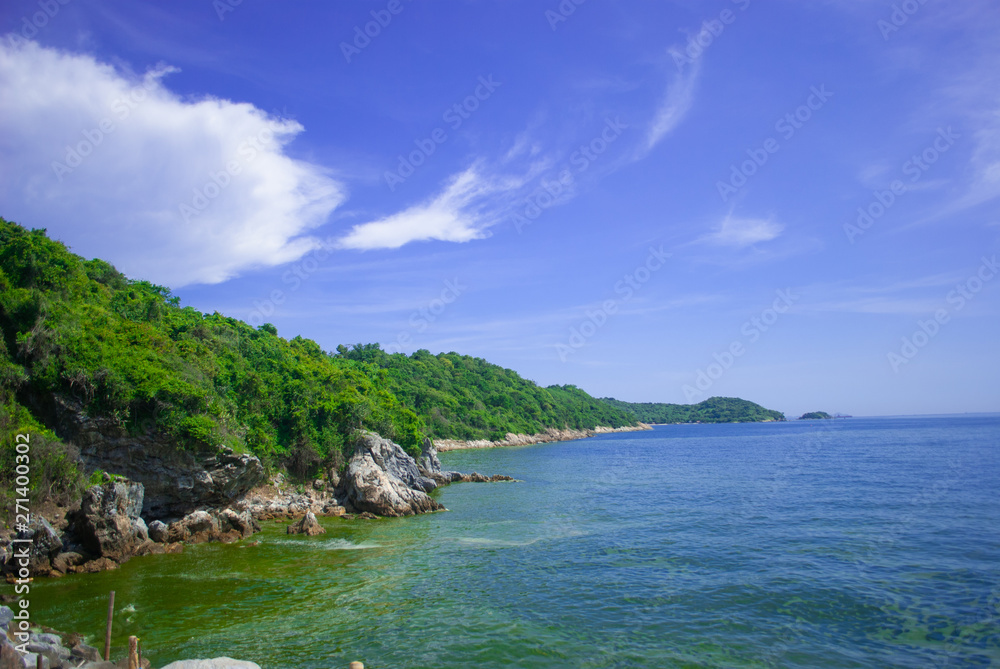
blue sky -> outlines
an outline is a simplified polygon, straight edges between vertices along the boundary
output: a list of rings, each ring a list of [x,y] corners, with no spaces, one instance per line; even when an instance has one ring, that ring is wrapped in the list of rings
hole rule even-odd
[[[391,351],[456,351],[510,367],[542,385],[572,383],[595,395],[635,401],[694,402],[715,395],[743,397],[793,415],[817,409],[863,415],[1000,410],[998,332],[1000,201],[1000,10],[994,2],[776,2],[427,1],[305,2],[14,0],[0,13],[0,216],[45,229],[84,256],[106,258],[130,276],[169,285],[185,304],[316,339],[325,348],[375,340]]]

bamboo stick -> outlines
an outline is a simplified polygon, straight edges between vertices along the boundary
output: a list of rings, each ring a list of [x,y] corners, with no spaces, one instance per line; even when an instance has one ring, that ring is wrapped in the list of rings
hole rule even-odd
[[[110,591],[107,619],[104,655],[105,662],[110,662],[111,635],[112,633],[112,623],[114,607],[115,591]]]

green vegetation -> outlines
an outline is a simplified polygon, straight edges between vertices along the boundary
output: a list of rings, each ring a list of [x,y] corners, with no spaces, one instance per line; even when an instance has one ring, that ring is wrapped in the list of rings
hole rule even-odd
[[[182,307],[168,288],[126,278],[107,262],[78,257],[40,230],[29,231],[0,217],[0,443],[0,481],[14,480],[13,435],[31,432],[33,465],[52,473],[34,493],[72,495],[86,481],[76,469],[76,458],[49,430],[55,396],[75,401],[90,415],[107,417],[132,434],[160,433],[174,438],[178,448],[209,451],[226,446],[258,455],[270,467],[284,467],[297,477],[311,476],[322,467],[341,467],[357,430],[371,429],[417,453],[423,437],[468,439],[495,438],[510,432],[538,432],[547,427],[585,428],[634,424],[636,418],[569,385],[541,388],[512,372],[479,359],[455,354],[387,354],[375,344],[338,347],[337,353],[324,352],[316,342],[299,337],[284,340],[270,323],[256,329],[235,319]]]
[[[825,412],[820,411],[818,412],[812,412],[803,414],[799,420],[829,419],[834,418],[829,414]]]
[[[695,405],[685,405],[661,403],[629,403],[610,398],[601,398],[611,406],[630,412],[638,420],[645,423],[718,423],[741,422],[785,421],[785,416],[780,412],[766,409],[758,404],[737,398],[713,397]]]
[[[338,346],[338,354],[346,359],[373,364],[385,372],[384,379],[388,389],[407,406],[412,407],[422,419],[424,431],[433,438],[478,439],[501,439],[509,432],[531,434],[541,432],[547,427],[586,429],[601,425],[615,427],[635,424],[636,420],[629,412],[610,406],[572,385],[542,388],[511,371],[489,363],[483,359],[451,353],[435,355],[421,349],[409,357],[399,354],[386,354],[377,344],[359,345],[351,349]]]

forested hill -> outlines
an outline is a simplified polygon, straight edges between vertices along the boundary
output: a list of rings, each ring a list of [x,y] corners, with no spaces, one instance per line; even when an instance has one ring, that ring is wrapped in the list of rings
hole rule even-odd
[[[783,413],[765,408],[755,403],[737,398],[713,397],[695,405],[685,405],[661,403],[629,403],[610,398],[601,398],[609,405],[631,413],[637,420],[647,423],[691,423],[695,422],[710,423],[745,422],[784,421],[785,417]]]
[[[124,430],[137,434],[152,431],[170,436],[181,449],[216,449],[223,446],[254,453],[272,465],[285,465],[302,476],[341,462],[357,429],[371,429],[414,451],[424,436],[464,439],[501,437],[508,432],[538,432],[548,428],[634,425],[636,417],[570,386],[541,388],[512,371],[460,354],[386,354],[375,344],[324,352],[316,342],[297,336],[286,341],[269,323],[256,328],[218,313],[206,314],[180,304],[167,288],[127,278],[104,260],[84,260],[40,230],[29,230],[0,218],[0,440],[11,445],[14,433],[26,428],[37,433],[54,481],[71,479],[72,460],[50,430],[55,397],[68,399],[89,414],[110,417]],[[12,448],[0,450],[0,481],[13,471]]]

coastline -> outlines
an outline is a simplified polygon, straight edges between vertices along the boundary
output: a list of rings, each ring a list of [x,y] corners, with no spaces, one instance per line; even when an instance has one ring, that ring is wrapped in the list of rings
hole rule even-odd
[[[615,428],[604,426],[597,426],[591,429],[563,429],[549,428],[543,432],[529,435],[508,433],[503,440],[473,440],[467,441],[447,439],[436,440],[432,443],[438,452],[484,448],[498,448],[516,446],[524,446],[542,443],[565,441],[587,438],[600,434],[652,430],[651,425],[639,422],[637,426],[626,426]]]

